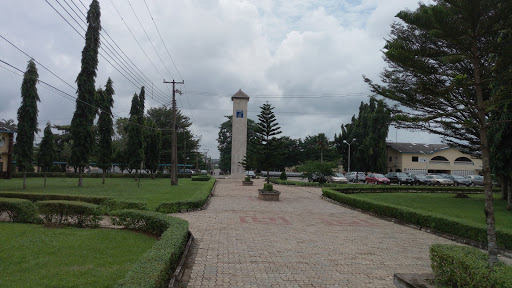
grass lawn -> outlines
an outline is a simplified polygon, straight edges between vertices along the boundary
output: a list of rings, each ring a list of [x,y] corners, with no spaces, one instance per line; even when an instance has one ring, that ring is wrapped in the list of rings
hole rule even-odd
[[[0,235],[2,235],[0,242],[0,287],[113,287],[127,272],[131,267],[157,240],[139,233],[123,230],[98,229],[60,228],[46,228],[42,225],[9,223],[0,223]]]
[[[132,178],[107,178],[104,185],[101,178],[83,178],[83,187],[77,187],[78,182],[78,178],[47,178],[47,186],[43,187],[44,178],[27,178],[27,190],[22,188],[23,178],[14,178],[8,180],[4,179],[0,179],[0,191],[7,192],[39,193],[102,196],[110,196],[120,200],[139,201],[145,202],[149,210],[154,210],[159,203],[166,202],[171,202],[184,201],[194,199],[206,199],[213,185],[215,179],[213,178],[209,181],[192,181],[186,178],[180,178],[177,186],[171,186],[168,178],[151,179],[145,178],[141,179],[140,187],[137,187],[137,182]]]
[[[436,193],[361,193],[349,195],[352,197],[376,201],[383,203],[396,205],[406,207],[411,209],[424,211],[452,218],[461,219],[461,220],[485,225],[484,204],[484,194],[475,194],[467,195],[471,198],[461,199],[454,198],[454,194]],[[512,230],[512,211],[506,211],[506,201],[499,200],[500,194],[494,194],[494,203],[496,226],[502,228]]]

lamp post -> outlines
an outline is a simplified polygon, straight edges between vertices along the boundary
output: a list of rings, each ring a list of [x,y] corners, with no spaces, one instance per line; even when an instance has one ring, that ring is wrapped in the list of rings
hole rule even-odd
[[[423,150],[419,150],[419,152],[425,155],[426,167],[426,173],[424,174],[428,174],[428,168],[429,164],[428,157],[427,153],[422,151]]]
[[[350,172],[350,160],[351,152],[350,154],[351,145],[355,140],[356,142],[356,138],[353,138],[351,142],[349,143],[345,140],[343,140],[344,143],[348,145],[349,148],[348,153],[348,172]]]

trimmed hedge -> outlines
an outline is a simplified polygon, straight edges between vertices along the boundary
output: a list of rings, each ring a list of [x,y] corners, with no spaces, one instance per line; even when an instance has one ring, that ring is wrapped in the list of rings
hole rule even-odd
[[[78,178],[78,173],[68,172],[65,173],[61,172],[47,172],[47,178]],[[134,178],[139,176],[134,173],[108,173],[104,175],[107,178]],[[140,174],[140,178],[170,178],[171,174],[167,173],[166,174],[160,173],[154,174],[154,175],[146,173]],[[83,178],[102,178],[104,174],[100,173],[83,173]],[[177,178],[190,178],[193,176],[204,175],[197,173],[179,173]],[[34,177],[44,177],[44,172],[27,172],[27,178]],[[22,178],[24,177],[22,172],[15,172],[11,174],[13,178]]]
[[[200,175],[196,176],[192,176],[191,179],[193,181],[209,181],[211,178],[211,176],[205,175]]]
[[[271,183],[264,183],[264,185],[263,190],[266,191],[273,191],[273,184]]]
[[[133,201],[117,200],[111,197],[95,196],[89,196],[57,194],[42,194],[30,193],[8,192],[0,192],[0,197],[9,198],[14,198],[27,199],[33,202],[40,201],[59,200],[76,201],[90,203],[100,205],[105,208],[104,210],[110,211],[122,209],[133,209],[146,210],[146,203],[142,202]]]
[[[435,275],[436,284],[445,287],[491,288],[500,287],[505,287],[512,288],[512,266],[506,265],[501,262],[495,265],[493,269],[489,269],[487,258],[487,254],[475,248],[463,246],[440,244],[435,244],[430,247],[430,256],[432,269]]]
[[[154,209],[158,212],[166,214],[180,212],[184,210],[197,209],[202,208],[206,204],[207,200],[213,189],[216,179],[213,180],[211,185],[209,194],[204,198],[197,198],[187,201],[167,202],[161,203]]]
[[[47,223],[70,224],[78,227],[89,226],[98,227],[102,212],[99,205],[77,201],[55,200],[50,200],[48,201],[42,201],[36,202],[40,215],[41,213],[46,224]]]
[[[290,185],[294,186],[311,187],[340,187],[341,185],[346,186],[352,184],[343,184],[329,183],[309,182],[298,181],[288,180],[282,180],[278,178],[270,178],[269,182],[280,185]]]
[[[162,287],[166,287],[177,265],[186,245],[188,238],[188,222],[178,218],[151,211],[129,210],[120,210],[112,213],[115,217],[112,222],[118,225],[122,225],[128,228],[133,228],[160,236],[160,239],[149,251],[148,250],[126,275],[125,278],[118,282],[116,287],[141,287],[145,288]]]
[[[449,218],[444,216],[425,212],[419,212],[404,207],[388,204],[383,204],[375,201],[359,199],[346,194],[341,193],[332,189],[323,188],[322,191],[324,196],[341,203],[367,211],[388,217],[395,218],[405,222],[435,230],[440,232],[449,234],[487,244],[487,234],[485,225],[466,222],[462,220]],[[498,246],[508,249],[512,249],[512,231],[509,230],[497,229],[497,238]]]
[[[37,212],[37,208],[35,204],[29,200],[24,199],[6,198],[0,198],[0,214],[5,213],[9,216],[10,221],[14,222],[25,223],[35,223],[40,222]]]

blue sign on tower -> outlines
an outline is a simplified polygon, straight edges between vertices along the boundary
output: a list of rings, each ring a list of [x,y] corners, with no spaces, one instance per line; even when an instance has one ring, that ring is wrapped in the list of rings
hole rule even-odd
[[[236,118],[244,118],[244,115],[243,110],[236,110]]]

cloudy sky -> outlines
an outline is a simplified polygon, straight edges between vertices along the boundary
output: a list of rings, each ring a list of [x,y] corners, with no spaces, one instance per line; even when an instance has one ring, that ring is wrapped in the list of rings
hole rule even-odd
[[[248,117],[256,120],[261,105],[267,101],[272,104],[284,135],[297,138],[324,133],[332,140],[335,133],[339,135],[341,124],[349,123],[362,101],[367,102],[370,91],[362,79],[363,73],[376,81],[385,66],[381,50],[397,11],[405,9],[417,9],[418,0],[295,0],[291,1],[253,0],[192,0],[180,1],[158,0],[100,0],[103,30],[96,87],[104,86],[109,76],[115,82],[114,111],[116,117],[128,117],[132,95],[140,91],[140,86],[146,85],[146,108],[170,104],[170,86],[162,80],[185,80],[185,85],[178,85],[183,92],[178,98],[178,106],[193,122],[192,131],[201,141],[201,150],[208,149],[208,154],[214,158],[219,157],[216,140],[219,126],[232,111],[231,96],[240,88],[250,96]],[[70,124],[75,107],[75,80],[80,70],[81,52],[84,45],[85,14],[90,0],[22,0],[24,1],[0,1],[0,59],[8,64],[0,62],[0,119],[15,119],[20,102],[21,73],[14,68],[25,70],[30,56],[38,62],[39,79],[63,91],[59,92],[42,84],[37,87],[41,100],[39,104],[39,125],[42,129],[48,120],[53,124]],[[440,138],[434,135],[391,128],[388,139],[403,142],[440,143]]]

